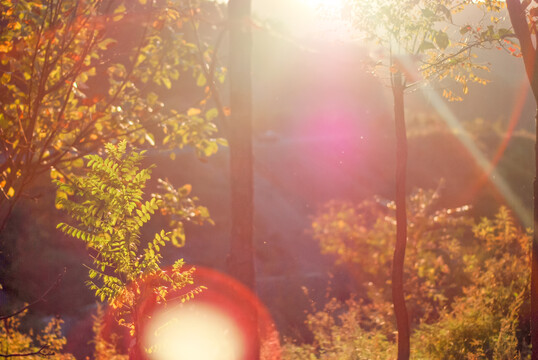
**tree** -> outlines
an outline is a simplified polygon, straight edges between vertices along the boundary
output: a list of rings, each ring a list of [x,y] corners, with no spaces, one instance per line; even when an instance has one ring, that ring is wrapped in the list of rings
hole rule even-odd
[[[140,237],[140,229],[160,207],[162,202],[154,197],[144,202],[143,190],[151,175],[150,169],[141,169],[140,164],[144,153],[127,153],[125,140],[116,146],[110,143],[106,145],[106,160],[97,155],[86,155],[88,172],[87,176],[73,176],[69,184],[57,180],[56,184],[65,194],[71,194],[71,198],[58,198],[58,205],[66,210],[76,222],[75,226],[65,223],[58,224],[58,228],[67,235],[80,239],[87,245],[92,262],[89,271],[88,286],[101,301],[107,301],[117,313],[118,323],[129,328],[131,336],[135,339],[135,346],[130,349],[130,359],[144,359],[141,332],[150,315],[144,312],[144,306],[148,301],[165,302],[169,292],[183,289],[193,284],[194,267],[185,270],[183,259],[176,261],[169,272],[160,269],[161,249],[168,241],[180,246],[170,232],[162,230],[152,238],[143,249]],[[184,292],[180,297],[181,301],[187,301],[206,287],[198,286]]]
[[[483,83],[486,81],[473,72],[486,67],[473,63],[473,49],[494,42],[500,46],[504,46],[501,40],[509,31],[505,29],[496,30],[495,26],[501,21],[492,15],[490,24],[457,25],[452,16],[467,6],[476,6],[488,11],[498,11],[502,6],[502,2],[494,0],[482,2],[476,2],[468,0],[446,0],[442,1],[424,0],[404,0],[384,1],[350,0],[351,20],[355,26],[386,50],[387,66],[394,103],[394,114],[396,141],[395,199],[397,224],[395,248],[392,266],[392,294],[398,333],[398,359],[408,359],[410,352],[409,340],[410,336],[408,314],[405,301],[403,273],[407,238],[406,189],[407,145],[404,99],[405,91],[414,86],[423,77],[428,80],[450,78],[461,84],[463,93],[467,93],[469,82]],[[459,98],[451,91],[445,90],[444,95],[453,101]],[[456,41],[449,38],[453,33],[461,35]]]
[[[230,149],[231,220],[231,237],[230,250],[227,261],[230,274],[249,288],[254,291],[256,284],[253,232],[254,208],[253,161],[252,136],[252,100],[251,77],[251,0],[230,0],[228,4],[229,39],[230,104],[232,111],[228,125],[228,138]],[[254,351],[258,359],[260,355],[260,336],[256,332],[254,344],[258,347]],[[258,318],[253,318],[254,329],[258,328]]]
[[[537,9],[534,5],[530,6],[531,1],[507,0],[506,3],[511,23],[516,36],[519,41],[522,56],[527,76],[536,104],[538,104],[538,85],[537,59],[538,46],[533,45],[533,35],[536,41],[537,34],[536,29]],[[535,148],[536,166],[536,175],[534,181],[534,200],[533,204],[534,212],[534,233],[532,245],[531,278],[531,330],[532,360],[538,360],[538,141]],[[538,136],[538,109],[535,120],[536,126],[536,133]]]
[[[231,244],[229,258],[229,266],[231,274],[251,289],[255,289],[255,277],[253,231],[253,164],[252,141],[252,105],[251,82],[251,61],[250,0],[231,0],[228,5],[228,13],[230,30],[230,59],[229,63],[230,81],[230,104],[232,111],[229,123],[230,169],[231,193],[231,211],[232,217]]]
[[[52,178],[69,178],[73,169],[82,166],[82,156],[98,151],[109,140],[126,138],[139,145],[161,143],[163,149],[172,150],[188,146],[194,147],[199,156],[209,156],[217,150],[219,140],[215,138],[216,128],[212,121],[218,114],[218,110],[207,108],[207,100],[214,90],[203,90],[208,72],[204,59],[212,55],[212,49],[200,42],[198,47],[180,30],[184,22],[194,22],[198,3],[186,9],[179,4],[150,1],[95,0],[91,1],[65,0],[1,0],[0,7],[2,13],[0,41],[0,230],[4,227],[11,211],[21,197],[35,197],[27,191],[40,174],[49,172]],[[159,95],[171,88],[174,82],[189,74],[201,89],[184,109],[173,108],[159,100]],[[212,63],[210,76],[223,80],[224,70]]]

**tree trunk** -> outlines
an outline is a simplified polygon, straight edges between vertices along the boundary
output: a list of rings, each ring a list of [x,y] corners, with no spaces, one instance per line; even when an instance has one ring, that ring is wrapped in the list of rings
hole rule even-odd
[[[133,320],[135,328],[135,332],[129,348],[128,356],[129,360],[146,360],[145,352],[142,345],[140,336],[141,328],[139,318],[140,314],[133,314],[134,318]],[[139,310],[134,310],[137,311]]]
[[[521,51],[529,83],[533,92],[536,104],[538,105],[538,63],[536,62],[538,47],[536,49],[533,44],[524,8],[519,0],[507,0],[506,2],[509,15],[514,31],[520,43]],[[531,253],[531,286],[530,301],[531,305],[530,316],[532,360],[538,360],[538,144],[535,140],[535,174],[533,190],[534,202],[533,200],[534,222],[534,232]],[[538,140],[538,108],[535,118],[536,138]]]
[[[538,142],[535,141],[535,167],[534,190],[534,229],[531,260],[531,302],[531,339],[532,353],[531,360],[538,360],[538,279]],[[536,139],[538,139],[538,109],[535,117]],[[536,96],[537,92],[535,92],[535,99],[538,105],[538,99]]]
[[[228,256],[228,270],[231,275],[253,291],[255,290],[255,275],[253,233],[253,165],[252,132],[251,55],[251,37],[250,22],[251,0],[230,0],[228,4],[230,54],[229,67],[231,115],[229,123],[230,170],[231,192],[231,235],[230,252]],[[259,359],[260,351],[260,340],[259,331],[249,335],[252,346],[253,360]],[[251,319],[254,329],[258,328],[257,314],[253,314]],[[245,304],[246,309],[252,304]]]
[[[396,239],[392,269],[392,295],[397,326],[398,334],[398,360],[408,360],[410,355],[410,331],[408,314],[405,302],[403,272],[404,274],[404,263],[407,238],[406,192],[407,150],[407,141],[404,108],[404,86],[402,74],[399,72],[393,75],[393,82],[392,86],[394,102],[394,110],[396,141],[396,225]]]
[[[232,219],[230,255],[228,259],[230,272],[233,276],[251,289],[255,288],[253,232],[253,169],[252,136],[251,74],[251,61],[250,0],[229,0],[228,11],[230,27],[230,61],[229,65],[230,83],[230,103],[232,111],[229,126],[230,167],[231,185],[231,215]]]

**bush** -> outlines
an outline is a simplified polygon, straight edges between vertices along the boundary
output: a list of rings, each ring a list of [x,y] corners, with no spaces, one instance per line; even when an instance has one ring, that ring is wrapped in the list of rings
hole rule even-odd
[[[406,260],[406,300],[411,311],[413,344],[412,355],[414,359],[526,359],[530,357],[529,333],[530,287],[530,233],[517,227],[509,211],[503,207],[493,219],[484,218],[476,225],[467,217],[463,216],[465,208],[435,210],[434,205],[437,195],[432,192],[418,191],[409,200],[409,249]],[[377,202],[365,202],[357,206],[331,202],[318,214],[313,223],[314,237],[320,241],[322,252],[336,255],[336,262],[353,267],[365,293],[361,298],[349,300],[343,303],[333,299],[320,311],[314,311],[307,316],[306,323],[314,338],[311,344],[298,344],[288,341],[284,351],[284,359],[388,359],[396,357],[396,341],[392,306],[390,300],[390,262],[394,235],[393,204],[384,206]]]

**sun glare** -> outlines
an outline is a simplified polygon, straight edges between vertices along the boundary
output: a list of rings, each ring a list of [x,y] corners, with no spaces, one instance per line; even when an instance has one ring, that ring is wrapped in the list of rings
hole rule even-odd
[[[322,11],[328,11],[337,13],[341,11],[344,7],[345,3],[346,0],[301,0],[301,2],[307,5],[312,8]]]
[[[345,12],[345,7],[348,0],[296,0],[300,7],[304,9],[305,13],[309,13],[311,17],[311,21],[309,25],[311,29],[310,33],[317,33],[318,38],[320,33],[324,35],[320,37],[340,39],[341,38],[346,38],[347,28],[347,24]]]
[[[182,304],[163,311],[154,316],[147,332],[145,341],[149,351],[149,357],[153,360],[233,360],[244,359],[245,339],[240,329],[232,318],[214,306],[207,304],[192,302],[193,303]]]

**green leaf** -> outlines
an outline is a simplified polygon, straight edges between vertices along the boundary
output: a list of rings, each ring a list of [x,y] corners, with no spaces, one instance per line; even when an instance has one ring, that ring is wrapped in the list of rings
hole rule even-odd
[[[448,34],[443,31],[439,31],[435,36],[434,40],[438,47],[443,50],[447,48],[449,44],[449,38]]]
[[[423,41],[421,45],[420,45],[418,50],[419,52],[423,52],[430,49],[435,49],[435,45],[432,43],[427,41]]]
[[[509,29],[505,28],[501,28],[498,30],[499,36],[499,37],[503,37],[513,34],[513,32]]]
[[[209,110],[208,110],[205,115],[207,121],[211,121],[217,117],[219,113],[217,109],[218,108],[213,108]]]
[[[425,8],[426,9],[422,9],[422,15],[427,18],[430,18],[436,16],[435,11],[434,13],[431,9]]]
[[[82,168],[84,166],[84,162],[82,158],[80,158],[73,160],[71,163],[72,166],[76,168]]]

